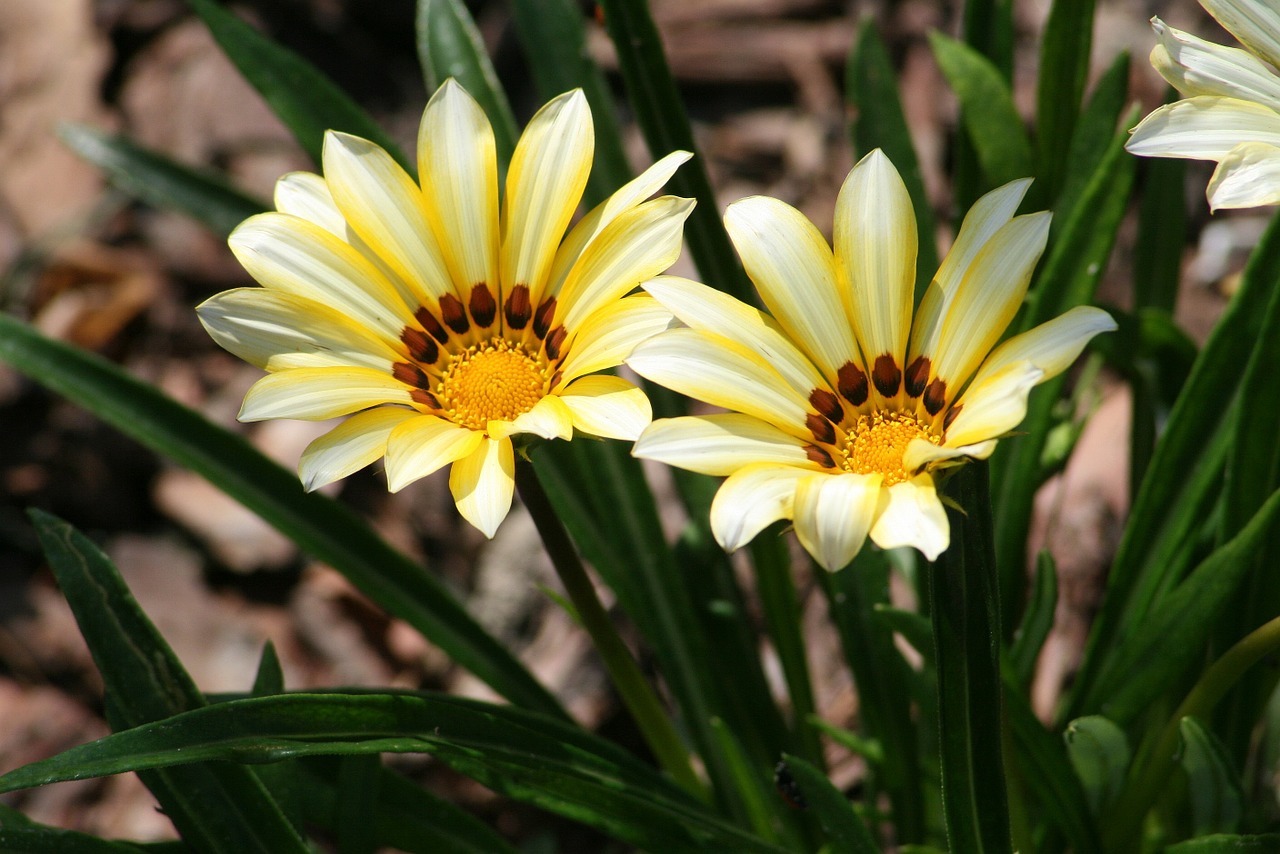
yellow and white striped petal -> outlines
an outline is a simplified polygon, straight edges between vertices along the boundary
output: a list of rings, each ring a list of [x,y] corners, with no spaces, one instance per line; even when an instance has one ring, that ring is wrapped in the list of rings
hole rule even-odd
[[[392,429],[386,441],[386,472],[389,491],[397,492],[409,484],[475,452],[484,440],[483,434],[431,415],[421,415],[403,422]]]
[[[634,441],[649,424],[652,417],[651,406],[644,392],[625,379],[609,375],[594,375],[581,378],[567,387],[558,397],[572,413],[573,428],[584,433],[604,438]]]
[[[572,410],[557,395],[549,395],[541,398],[532,409],[519,415],[512,421],[489,420],[486,431],[491,438],[505,438],[519,434],[532,434],[548,439],[559,439],[568,440],[572,438],[574,422]]]
[[[958,403],[962,408],[947,430],[945,444],[951,447],[970,445],[1002,436],[1015,428],[1025,418],[1028,398],[1031,389],[1045,378],[1045,373],[1029,361],[1011,364],[968,389]]]
[[[1159,40],[1149,59],[1159,73],[1184,96],[1220,96],[1259,102],[1280,110],[1280,75],[1248,51],[1212,43],[1167,25],[1158,18],[1152,18],[1152,26]]]
[[[710,522],[713,534],[723,549],[731,553],[751,541],[764,528],[776,521],[793,517],[797,482],[811,476],[811,472],[802,469],[765,463],[744,467],[731,475],[721,486],[714,496],[710,510]]]
[[[496,297],[500,288],[497,271],[499,206],[496,149],[492,128],[482,109],[464,89],[450,77],[433,95],[424,111],[418,134],[418,164],[426,211],[431,225],[440,237],[440,246],[453,282],[463,303],[468,303],[471,286],[484,282]]]
[[[294,216],[276,213],[265,213],[247,219],[230,236],[228,242],[232,252],[254,279],[267,288],[300,296],[331,306],[391,341],[397,340],[411,313],[390,282],[354,248],[319,226]]]
[[[1029,362],[1042,371],[1046,379],[1052,378],[1068,368],[1076,359],[1090,340],[1098,334],[1115,330],[1118,326],[1107,312],[1091,306],[1077,306],[1059,316],[1011,338],[992,351],[975,376],[971,386],[979,386],[996,373],[1018,362]]]
[[[647,294],[640,294],[610,302],[586,318],[576,333],[572,344],[560,367],[565,382],[570,382],[581,376],[619,366],[639,343],[670,328],[674,322],[673,314],[655,299]]]
[[[536,113],[521,136],[508,171],[502,217],[500,272],[504,290],[518,284],[528,285],[532,305],[538,306],[557,249],[580,199],[590,171],[594,149],[594,130],[589,106],[581,90],[574,90],[551,101]]]
[[[1210,181],[1206,193],[1212,209],[1245,208],[1266,205],[1280,204],[1280,147],[1260,142],[1249,142],[1236,146],[1219,164]]]
[[[1200,0],[1201,5],[1229,32],[1239,41],[1274,67],[1280,68],[1280,8],[1271,0]]]
[[[325,178],[334,200],[352,230],[394,271],[398,278],[411,291],[404,297],[412,304],[432,305],[442,295],[453,291],[441,249],[425,215],[420,188],[386,151],[366,139],[329,130],[325,136],[322,156]]]
[[[671,311],[678,320],[691,328],[720,335],[758,353],[766,359],[798,394],[806,397],[814,388],[826,388],[827,381],[810,360],[779,328],[778,324],[768,315],[724,293],[701,283],[674,276],[661,276],[644,283],[644,289]]]
[[[865,475],[847,473],[838,475],[815,474],[797,481],[794,508],[795,531],[801,544],[822,567],[833,572],[845,567],[861,549],[871,528],[882,487],[880,474]]]
[[[834,232],[835,265],[847,276],[848,287],[844,292],[846,306],[869,370],[880,355],[890,355],[901,370],[905,355],[911,320],[918,241],[915,216],[904,182],[887,157],[878,149],[865,156],[851,171],[837,197]]]
[[[906,472],[918,473],[927,467],[931,468],[942,462],[958,460],[963,458],[979,460],[989,458],[997,446],[997,441],[993,439],[956,447],[940,446],[921,439],[913,439],[903,456],[903,467]]]
[[[510,439],[486,439],[481,446],[469,455],[453,464],[448,482],[460,515],[491,539],[510,509],[514,492],[514,453]]]
[[[977,368],[1001,336],[1021,304],[1037,262],[1045,247],[1050,223],[1050,213],[1043,212],[1016,217],[997,231],[978,254],[958,288],[943,319],[937,351],[931,355],[935,374],[948,384],[948,401]]]
[[[644,281],[667,269],[680,256],[683,225],[694,205],[694,200],[665,196],[645,203],[617,217],[585,251],[568,276],[560,293],[555,323],[564,325],[572,335],[590,314],[609,302],[619,299]]]
[[[259,288],[237,288],[217,294],[197,307],[197,314],[204,328],[219,345],[253,365],[272,372],[292,368],[353,365],[390,372],[394,363],[402,358],[401,352],[328,306],[291,294]]]
[[[851,359],[861,365],[861,357],[836,283],[837,277],[832,251],[818,229],[798,210],[774,198],[755,196],[733,203],[724,214],[725,225],[742,260],[745,269],[775,321],[785,332],[828,377],[835,377],[841,366]]]
[[[1227,156],[1234,147],[1245,142],[1260,142],[1280,147],[1280,113],[1260,104],[1239,99],[1209,96],[1197,96],[1160,107],[1145,118],[1135,127],[1125,149],[1136,155],[1193,159],[1219,160]]]
[[[882,548],[915,547],[930,561],[934,561],[950,544],[949,525],[945,510],[937,495],[933,479],[925,472],[907,481],[897,483],[883,490],[876,520],[870,531],[871,540]]]
[[[388,438],[393,429],[408,420],[420,418],[429,418],[411,410],[394,407],[378,407],[353,414],[333,429],[311,442],[303,452],[299,465],[299,475],[307,491],[312,491],[349,475],[385,456]]]
[[[239,420],[248,422],[276,418],[287,418],[305,420],[323,420],[340,416],[385,403],[409,404],[411,400],[409,388],[386,372],[360,367],[321,367],[292,369],[269,374],[254,384],[247,393],[238,416]]]
[[[640,175],[620,188],[575,224],[556,251],[544,296],[558,294],[570,271],[586,248],[614,219],[657,193],[674,174],[678,167],[690,159],[693,154],[685,151],[674,151],[653,164]]]
[[[626,361],[627,365],[644,377],[695,399],[760,418],[798,437],[806,438],[810,435],[804,425],[809,412],[807,399],[789,388],[775,368],[759,354],[725,337],[693,329],[677,328],[660,334],[640,344]]]
[[[655,420],[641,435],[632,449],[633,456],[653,460],[706,475],[727,476],[756,463],[820,472],[821,467],[807,458],[804,442],[755,417],[732,412],[700,416],[687,416]]]
[[[347,223],[335,204],[325,181],[319,174],[298,171],[284,175],[277,181],[274,191],[274,203],[277,211],[299,217],[318,225],[343,240],[347,240]]]

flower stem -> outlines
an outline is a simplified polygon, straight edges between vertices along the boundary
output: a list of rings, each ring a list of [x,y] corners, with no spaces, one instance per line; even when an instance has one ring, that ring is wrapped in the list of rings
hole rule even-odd
[[[705,789],[693,769],[688,752],[661,704],[610,620],[562,522],[556,514],[531,464],[517,459],[515,477],[520,497],[533,519],[552,563],[574,607],[579,622],[588,633],[612,681],[662,768],[684,788],[700,797],[705,796]]]
[[[972,463],[963,467],[951,480],[949,494],[964,510],[947,509],[951,531],[951,545],[929,569],[935,651],[937,665],[943,807],[950,850],[980,854],[1010,854],[1010,812],[1002,756],[1002,686],[999,668],[999,587],[992,537],[991,510],[986,463]]]
[[[1163,729],[1154,747],[1135,767],[1132,785],[1128,786],[1113,808],[1104,847],[1108,851],[1132,851],[1132,843],[1141,829],[1143,820],[1168,782],[1179,752],[1180,722],[1185,717],[1204,718],[1251,666],[1263,658],[1280,650],[1280,616],[1258,628],[1234,645],[1205,671]]]

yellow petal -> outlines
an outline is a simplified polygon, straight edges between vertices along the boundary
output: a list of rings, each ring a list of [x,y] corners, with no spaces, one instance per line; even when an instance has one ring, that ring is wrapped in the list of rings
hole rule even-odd
[[[1253,52],[1273,66],[1280,68],[1280,10],[1272,0],[1200,0],[1202,6],[1229,32]]]
[[[637,440],[632,452],[635,457],[657,460],[666,464],[708,475],[725,476],[757,464],[795,468],[812,472],[820,469],[819,465],[809,460],[805,452],[805,443],[757,418],[736,413],[724,413],[701,416],[688,416],[655,420]]]
[[[570,385],[558,396],[571,413],[574,429],[590,435],[633,442],[649,424],[652,416],[650,404],[644,392],[625,379],[609,375],[585,376]]]
[[[862,548],[872,524],[882,487],[880,474],[865,475],[845,473],[840,475],[814,474],[797,481],[794,512],[796,534],[801,544],[824,569],[834,572],[848,565]]]
[[[269,374],[254,384],[245,396],[238,418],[245,422],[277,418],[308,420],[323,420],[344,415],[384,403],[410,404],[410,388],[387,373],[369,368],[350,367],[293,368]]]
[[[549,395],[540,399],[531,410],[520,415],[512,422],[489,421],[487,433],[494,439],[521,433],[529,433],[548,439],[572,439],[574,422],[572,411],[556,395]]]
[[[394,407],[379,407],[354,414],[332,430],[311,442],[303,453],[299,465],[299,474],[306,490],[311,491],[343,478],[385,456],[388,438],[393,429],[408,420],[425,417],[411,410]]]
[[[637,295],[609,302],[585,319],[575,335],[572,344],[560,367],[565,382],[570,382],[581,376],[619,366],[639,343],[671,327],[673,320],[672,313],[649,295]]]
[[[938,498],[933,480],[927,473],[922,473],[908,481],[897,483],[883,490],[876,520],[870,531],[870,538],[880,547],[886,549],[910,546],[916,548],[931,562],[949,546],[949,525],[944,507]]]
[[[796,483],[812,474],[804,469],[763,463],[745,467],[726,479],[714,497],[710,511],[710,521],[714,537],[724,550],[732,552],[749,542],[764,528],[778,520],[793,518]]]
[[[482,445],[469,455],[453,464],[450,474],[450,488],[459,511],[464,518],[491,539],[509,511],[514,493],[514,452],[510,440],[485,438]]]
[[[1280,204],[1280,147],[1260,142],[1249,142],[1238,145],[1220,162],[1209,183],[1206,194],[1213,210],[1251,207]]]
[[[483,440],[484,435],[435,416],[423,415],[398,424],[388,435],[386,453],[386,468],[389,491],[396,492],[415,481],[475,452]]]
[[[1209,96],[1196,96],[1160,107],[1145,118],[1134,129],[1126,146],[1127,150],[1137,155],[1210,160],[1222,160],[1239,144],[1247,142],[1260,142],[1280,147],[1280,113],[1263,105],[1239,99]]]

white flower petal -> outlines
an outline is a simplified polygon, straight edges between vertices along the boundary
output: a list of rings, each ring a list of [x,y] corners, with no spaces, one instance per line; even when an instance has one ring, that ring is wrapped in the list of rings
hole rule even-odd
[[[725,225],[743,262],[746,271],[773,317],[789,338],[829,377],[834,377],[842,365],[851,359],[860,361],[858,347],[838,289],[834,257],[826,241],[814,225],[798,210],[773,198],[758,196],[741,200],[729,206],[724,216]]]
[[[496,439],[524,433],[536,435],[548,439],[571,439],[573,435],[573,412],[557,395],[549,395],[542,398],[528,411],[521,414],[512,421],[489,421],[487,429],[488,434]]]
[[[580,89],[555,98],[536,113],[521,136],[508,171],[503,209],[503,229],[500,259],[500,271],[504,292],[518,283],[528,286],[533,307],[539,305],[554,256],[583,192],[591,168],[594,149],[594,130],[589,105]]]
[[[299,475],[307,491],[312,491],[349,475],[385,456],[388,438],[393,429],[406,421],[419,418],[429,418],[411,410],[394,407],[378,407],[353,414],[333,429],[311,442],[303,453],[299,465]]]
[[[926,472],[907,481],[894,484],[881,492],[882,499],[877,518],[870,532],[871,539],[880,547],[886,549],[910,546],[916,548],[930,561],[934,561],[950,544],[949,525],[944,507],[938,497],[933,480]]]
[[[640,436],[632,450],[633,456],[660,461],[666,464],[708,475],[726,476],[755,464],[779,465],[819,472],[822,467],[808,459],[804,442],[757,418],[736,413],[724,413],[701,416],[688,416],[655,420]]]
[[[1274,70],[1246,51],[1213,43],[1166,25],[1158,18],[1152,18],[1152,25],[1160,42],[1152,51],[1151,62],[1158,72],[1184,96],[1214,95],[1259,102],[1280,110],[1280,78]]]
[[[746,466],[727,478],[716,493],[710,509],[710,522],[713,534],[723,549],[731,553],[751,541],[762,530],[777,520],[793,518],[796,482],[812,475],[809,470],[764,463]]]
[[[570,382],[581,376],[620,365],[639,343],[671,327],[674,321],[671,312],[650,296],[642,294],[611,301],[585,319],[577,332],[560,368],[563,373],[563,381]]]
[[[974,378],[972,386],[979,386],[995,373],[1019,362],[1029,362],[1042,371],[1046,380],[1058,375],[1073,363],[1090,340],[1098,334],[1115,330],[1116,323],[1106,311],[1090,306],[1077,306],[1057,317],[1009,339],[996,348],[984,362]]]
[[[1229,32],[1239,41],[1274,67],[1280,68],[1280,8],[1271,0],[1200,0],[1202,6]]]
[[[275,185],[274,194],[275,207],[280,212],[300,217],[318,225],[343,240],[347,239],[347,223],[338,209],[323,178],[317,174],[306,172],[293,172],[282,176]]]
[[[1212,209],[1241,208],[1280,204],[1280,147],[1260,142],[1238,144],[1219,164],[1210,181],[1206,193]]]
[[[514,493],[514,453],[510,439],[486,439],[482,446],[469,455],[455,462],[450,472],[450,488],[459,511],[464,518],[491,539],[509,511]]]
[[[848,285],[844,297],[869,373],[878,357],[888,355],[901,370],[910,330],[918,241],[914,211],[903,180],[886,156],[878,149],[865,156],[850,173],[840,191],[836,205],[834,246],[837,267],[847,276]]]
[[[323,420],[344,415],[384,403],[410,404],[410,388],[385,372],[362,367],[320,367],[292,369],[269,374],[258,381],[247,392],[238,417],[242,421],[256,421],[274,418],[287,418],[303,420]]]
[[[594,375],[581,378],[567,387],[558,397],[572,413],[573,428],[590,435],[633,442],[649,424],[652,417],[650,404],[644,392],[625,379],[610,375]]]
[[[848,565],[862,548],[872,524],[882,487],[880,474],[863,475],[846,473],[838,475],[815,474],[797,481],[794,511],[795,531],[801,544],[822,567],[834,572]]]
[[[1238,143],[1259,142],[1280,146],[1280,113],[1259,104],[1239,99],[1208,96],[1197,96],[1160,107],[1144,118],[1133,130],[1125,149],[1136,155],[1211,160],[1222,160]]]
[[[386,471],[389,491],[397,492],[409,484],[475,452],[485,437],[480,432],[471,430],[435,416],[425,415],[405,421],[391,430],[386,442]]]
[[[969,445],[1002,436],[1015,428],[1025,418],[1028,394],[1033,387],[1044,379],[1045,373],[1030,362],[1020,362],[1009,365],[970,387],[956,404],[960,411],[946,431],[945,444],[952,447]]]
[[[473,285],[486,284],[496,299],[500,288],[497,269],[498,241],[498,180],[495,141],[490,124],[477,102],[450,77],[433,95],[424,111],[418,134],[418,162],[426,213],[440,240],[440,247],[459,296],[467,303]]]

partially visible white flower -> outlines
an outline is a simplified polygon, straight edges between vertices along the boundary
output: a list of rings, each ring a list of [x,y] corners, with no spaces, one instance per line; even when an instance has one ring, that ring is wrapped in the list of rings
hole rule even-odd
[[[1126,147],[1132,153],[1148,156],[1212,160],[1218,163],[1206,193],[1212,209],[1280,204],[1280,70],[1280,5],[1274,0],[1200,0],[1202,6],[1244,45],[1247,51],[1211,43],[1152,19],[1159,42],[1150,55],[1154,68],[1186,98],[1155,110],[1136,127]]]

